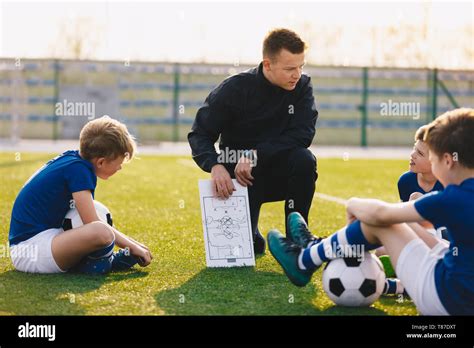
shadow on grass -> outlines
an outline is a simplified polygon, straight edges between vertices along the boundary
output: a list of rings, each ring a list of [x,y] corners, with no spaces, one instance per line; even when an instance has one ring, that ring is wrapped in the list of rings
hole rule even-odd
[[[166,314],[173,315],[278,315],[318,314],[319,310],[311,304],[316,292],[315,287],[311,284],[304,288],[298,288],[289,283],[285,276],[279,273],[258,271],[253,268],[242,268],[227,269],[213,268],[204,269],[177,288],[164,290],[156,294],[156,300],[159,307],[164,310]]]
[[[302,288],[294,287],[282,273],[263,272],[250,268],[214,269],[208,268],[203,270],[178,287],[161,291],[156,296],[157,305],[168,315],[387,315],[384,311],[373,307],[363,308],[348,308],[335,306],[324,310],[318,309],[314,303],[316,298],[323,294],[311,283]]]
[[[380,309],[373,307],[346,307],[338,306],[334,305],[334,306],[328,308],[321,312],[321,314],[326,315],[349,316],[356,316],[377,315],[381,316],[383,315],[387,316],[387,313]]]
[[[124,280],[145,277],[148,273],[136,270],[117,273],[111,273],[105,276],[92,276],[72,273],[56,274],[32,274],[19,272],[14,270],[11,270],[0,274],[0,315],[87,315],[86,311],[80,304],[76,296],[99,289],[104,283],[118,282]]]
[[[405,298],[397,296],[381,296],[378,301],[385,307],[397,308],[398,312],[394,315],[419,315],[419,314],[413,301],[409,298]]]
[[[385,308],[393,310],[391,315],[418,315],[415,307],[413,302],[409,299],[405,299],[400,301],[397,296],[382,296],[377,300],[376,304],[382,305]],[[343,307],[334,305],[326,309],[322,313],[325,315],[352,315],[350,316],[359,315],[388,315],[385,311],[378,308],[372,307]],[[394,308],[398,309],[393,313]]]

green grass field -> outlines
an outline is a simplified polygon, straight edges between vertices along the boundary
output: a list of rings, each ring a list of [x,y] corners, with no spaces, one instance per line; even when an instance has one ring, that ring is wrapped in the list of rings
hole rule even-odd
[[[398,302],[394,297],[382,298],[369,308],[345,308],[335,306],[324,293],[321,283],[321,270],[316,273],[309,285],[301,289],[292,285],[268,251],[263,257],[257,257],[255,268],[206,269],[197,180],[209,176],[191,163],[191,158],[167,156],[141,156],[107,181],[99,180],[95,198],[108,206],[112,213],[116,227],[123,232],[148,245],[154,256],[152,264],[145,268],[136,267],[129,271],[110,274],[102,277],[72,274],[56,275],[23,274],[14,270],[7,254],[0,255],[0,315],[418,315],[411,301]],[[319,177],[316,191],[343,198],[354,196],[374,197],[397,202],[396,182],[399,176],[407,167],[407,161],[391,160],[365,160],[319,159],[318,164]],[[18,162],[14,153],[0,153],[0,160],[0,233],[2,252],[6,249],[11,210],[16,195],[29,176],[53,155],[22,153]],[[345,224],[344,206],[315,197],[309,221],[311,230],[320,235],[327,235]],[[266,232],[272,228],[284,229],[283,202],[264,204],[261,215],[260,230]]]

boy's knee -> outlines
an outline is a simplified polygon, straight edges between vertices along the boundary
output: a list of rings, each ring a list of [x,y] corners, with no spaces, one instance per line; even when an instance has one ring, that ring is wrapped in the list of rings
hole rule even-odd
[[[111,227],[105,223],[101,221],[95,221],[91,223],[92,227],[93,237],[95,241],[97,241],[98,246],[105,246],[109,245],[115,240],[115,236],[113,231]]]

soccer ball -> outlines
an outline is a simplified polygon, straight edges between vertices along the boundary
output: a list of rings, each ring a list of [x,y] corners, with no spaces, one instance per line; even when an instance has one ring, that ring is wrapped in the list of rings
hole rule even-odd
[[[64,231],[80,227],[83,225],[80,215],[76,208],[71,208],[73,209],[69,210],[64,219],[62,225]],[[113,221],[112,216],[108,208],[104,205],[98,201],[94,200],[94,205],[98,216],[100,220],[112,226],[113,226]]]
[[[337,305],[353,307],[360,306],[368,306],[375,302],[382,294],[385,282],[385,275],[383,266],[377,257],[367,252],[360,258],[341,258],[335,259],[327,263],[323,271],[322,279],[323,283],[323,288],[331,300]]]

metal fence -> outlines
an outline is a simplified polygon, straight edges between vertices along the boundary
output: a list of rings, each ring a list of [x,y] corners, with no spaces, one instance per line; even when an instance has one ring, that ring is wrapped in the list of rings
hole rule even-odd
[[[81,127],[91,118],[107,114],[124,122],[141,143],[185,140],[197,110],[209,92],[228,76],[250,68],[250,66],[154,63],[51,60],[28,60],[0,59],[0,138],[9,138],[14,141],[21,138],[66,139],[77,138]],[[460,106],[474,107],[474,71],[453,71],[421,69],[405,69],[307,66],[304,71],[312,77],[317,107],[320,113],[315,141],[319,144],[350,145],[408,145],[412,143],[415,130],[444,111]],[[81,110],[77,110],[78,105],[84,106]]]

